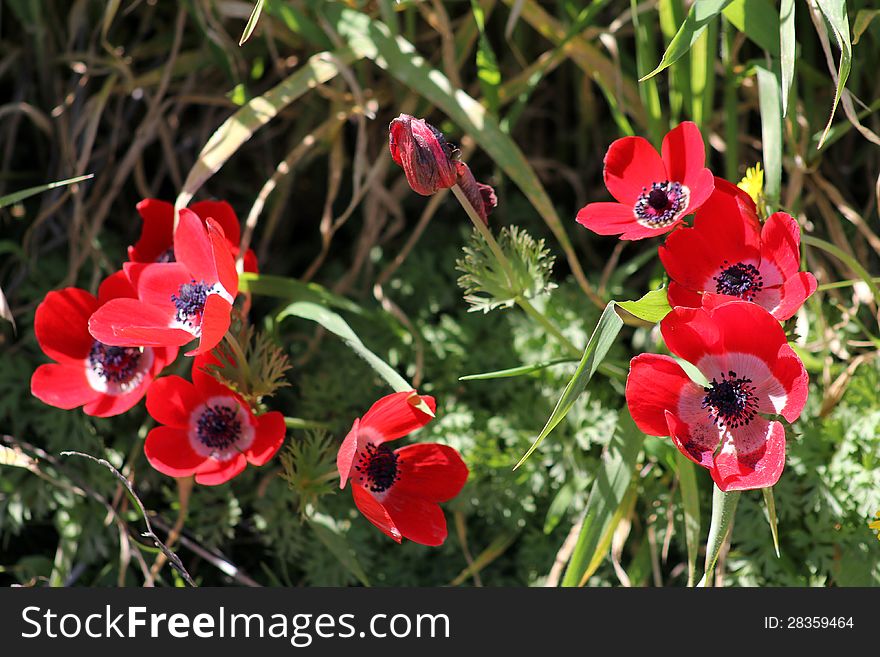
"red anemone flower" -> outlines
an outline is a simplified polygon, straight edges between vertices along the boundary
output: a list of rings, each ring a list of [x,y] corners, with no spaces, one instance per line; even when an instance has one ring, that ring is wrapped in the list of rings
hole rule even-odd
[[[761,306],[740,300],[729,301],[707,293],[702,308],[674,308],[661,323],[661,332],[671,352],[696,366],[709,382],[705,387],[694,383],[674,359],[666,355],[642,354],[632,360],[626,386],[627,404],[635,422],[645,434],[660,436],[670,436],[677,448],[692,461],[708,469],[717,486],[723,491],[756,489],[774,485],[782,474],[785,458],[785,429],[779,421],[765,417],[779,415],[792,423],[800,416],[808,395],[808,376],[801,361],[789,345],[780,324]]]
[[[393,160],[403,168],[410,187],[419,194],[428,196],[443,188],[450,188],[457,183],[457,172],[453,155],[455,148],[447,141],[442,133],[423,119],[417,119],[409,115],[402,114],[389,124],[389,147]]]
[[[156,199],[145,199],[137,204],[137,210],[143,221],[141,236],[135,244],[127,248],[130,262],[150,263],[175,262],[173,243],[173,230],[174,208],[173,204]],[[188,207],[204,222],[209,218],[214,219],[222,228],[234,258],[238,258],[240,241],[240,222],[234,210],[227,201],[201,201]],[[247,272],[258,272],[256,256],[252,249],[248,249],[243,260],[243,269]]]
[[[86,291],[72,287],[50,292],[36,309],[34,329],[37,340],[44,353],[56,362],[39,366],[31,378],[31,393],[47,404],[67,410],[82,406],[85,413],[92,416],[105,417],[121,414],[136,405],[145,394],[150,383],[164,367],[176,358],[177,347],[123,347],[107,345],[93,338],[88,332],[88,320],[97,308],[111,299],[135,297],[135,292],[123,272],[117,272],[101,284],[97,298]]]
[[[432,443],[414,444],[393,450],[386,443],[402,437],[426,425],[432,417],[415,407],[421,399],[433,412],[436,406],[434,398],[411,391],[394,393],[377,401],[362,418],[355,420],[336,457],[341,489],[350,478],[355,504],[368,520],[400,544],[403,537],[424,545],[435,546],[442,544],[447,536],[445,517],[438,503],[450,500],[458,494],[466,482],[469,472],[457,451],[450,447]]]
[[[95,338],[107,344],[122,346],[182,346],[198,337],[199,345],[185,355],[194,355],[208,351],[218,344],[229,327],[232,304],[238,291],[238,277],[231,252],[222,229],[211,217],[204,224],[195,213],[183,208],[174,238],[175,262],[148,264],[127,262],[123,268],[138,292],[138,299],[117,299],[102,305],[89,321],[89,330]]]
[[[206,365],[219,363],[211,353],[194,358],[191,383],[175,374],[155,380],[147,393],[147,408],[151,416],[162,425],[151,430],[147,436],[144,449],[148,461],[158,471],[171,477],[186,477],[194,475],[197,484],[216,485],[224,483],[241,473],[248,464],[262,466],[276,454],[283,442],[286,430],[283,415],[275,410],[256,416],[243,399],[204,370]]]
[[[680,229],[671,234],[658,252],[671,279],[668,294],[671,306],[700,307],[700,294],[707,292],[736,297],[759,304],[780,321],[792,317],[818,286],[812,273],[800,271],[800,229],[796,220],[786,213],[776,212],[761,227],[753,200],[744,191],[724,180],[716,178],[715,191],[696,214],[693,228]]]
[[[603,235],[618,235],[625,240],[636,240],[659,235],[671,230],[706,201],[713,189],[713,174],[705,166],[705,149],[700,131],[693,122],[683,122],[664,136],[661,156],[646,139],[639,137],[626,137],[613,142],[606,153],[603,173],[606,187],[617,202],[601,202],[588,204],[578,212],[577,221],[594,232]]]

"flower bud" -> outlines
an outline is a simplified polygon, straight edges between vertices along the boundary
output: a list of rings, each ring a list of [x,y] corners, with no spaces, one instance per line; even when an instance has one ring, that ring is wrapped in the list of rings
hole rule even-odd
[[[461,188],[468,200],[482,220],[488,225],[488,217],[497,205],[497,199],[494,190],[491,186],[477,182],[469,168],[465,163],[460,162],[456,162],[457,176],[457,183]]]
[[[412,189],[422,195],[431,195],[440,189],[452,187],[456,182],[456,162],[452,159],[453,147],[446,140],[442,133],[422,119],[418,119],[402,113],[398,118],[394,119],[389,126],[389,144],[391,155],[395,162],[403,168],[408,182]]]

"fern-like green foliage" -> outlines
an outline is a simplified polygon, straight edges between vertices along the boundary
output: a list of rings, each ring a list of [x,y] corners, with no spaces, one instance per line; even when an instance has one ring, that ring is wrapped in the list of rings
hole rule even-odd
[[[550,279],[555,258],[545,246],[543,239],[536,240],[525,230],[516,226],[501,229],[498,242],[511,266],[512,280],[500,265],[486,242],[475,229],[468,244],[463,249],[465,256],[456,262],[456,269],[464,273],[458,280],[458,284],[465,292],[465,300],[469,303],[471,311],[487,313],[496,308],[513,306],[519,297],[529,299],[550,291],[557,286]]]

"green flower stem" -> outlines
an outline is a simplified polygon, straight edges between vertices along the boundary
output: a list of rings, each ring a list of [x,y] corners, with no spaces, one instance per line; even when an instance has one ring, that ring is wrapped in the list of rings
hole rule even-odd
[[[478,215],[460,187],[457,183],[451,189],[475,227],[487,243],[506,276],[508,284],[513,288],[514,278],[513,271],[509,261],[488,227]],[[528,315],[546,329],[576,358],[580,357],[581,351],[569,340],[563,334],[548,318],[539,311],[522,295],[517,295],[515,301]]]
[[[711,523],[706,548],[705,572],[697,587],[711,587],[715,567],[722,547],[730,531],[737,505],[741,495],[740,491],[724,492],[714,485],[713,493]]]
[[[290,429],[323,429],[325,430],[330,428],[329,423],[293,417],[285,416],[284,419],[286,427]]]

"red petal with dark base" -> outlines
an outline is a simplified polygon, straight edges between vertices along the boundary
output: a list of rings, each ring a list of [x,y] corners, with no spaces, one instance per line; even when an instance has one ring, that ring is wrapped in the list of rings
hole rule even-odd
[[[360,422],[360,431],[371,430],[378,434],[375,439],[371,436],[372,442],[383,442],[393,440],[409,434],[424,426],[433,418],[414,407],[413,403],[419,397],[415,391],[404,391],[388,395],[377,401],[362,418]],[[432,396],[420,396],[433,412],[436,408],[436,402]]]
[[[666,431],[679,451],[691,461],[712,471],[714,467],[713,455],[719,444],[720,438],[720,433],[707,417],[690,425],[672,412],[666,410],[665,415],[668,427]]]
[[[125,346],[182,346],[193,340],[193,335],[180,329],[169,327],[173,315],[158,307],[132,299],[114,299],[99,308],[89,319],[89,331],[94,338],[108,345]]]
[[[645,188],[649,188],[655,182],[661,182],[668,179],[665,164],[655,149],[646,139],[639,137],[624,137],[613,142],[609,148],[604,159],[604,167],[603,176],[607,189],[618,202],[629,207],[631,212],[636,201]]]
[[[610,202],[598,202],[589,204],[580,210],[576,218],[578,222],[599,235],[620,235],[620,239],[627,240],[637,240],[654,237],[667,233],[678,225],[679,220],[661,228],[652,228],[641,225],[636,220],[631,206]]]
[[[668,435],[666,411],[677,411],[682,394],[688,388],[697,388],[677,362],[669,356],[652,354],[640,354],[631,360],[629,373],[626,384],[625,395],[631,416],[640,430],[649,435],[660,436]]]
[[[91,387],[86,378],[84,365],[76,366],[72,364],[58,364],[52,363],[39,366],[31,377],[31,393],[46,404],[66,410],[73,409],[96,399],[103,395]]]
[[[146,404],[148,412],[156,421],[168,426],[183,429],[187,428],[192,410],[202,402],[206,397],[200,394],[190,382],[176,375],[156,379],[148,389]]]
[[[664,137],[661,152],[669,180],[680,182],[689,188],[690,194],[688,208],[684,214],[689,214],[701,206],[710,196],[714,188],[714,177],[709,169],[705,168],[705,149],[703,139],[699,129],[695,123],[687,121],[681,123]]]
[[[747,490],[770,487],[777,483],[784,468],[785,460],[785,433],[783,425],[776,421],[770,422],[757,416],[748,426],[739,428],[731,437],[727,437],[721,450],[715,458],[715,468],[711,473],[714,481],[722,491]]]
[[[245,452],[248,462],[257,466],[261,466],[268,462],[279,450],[285,438],[286,428],[283,413],[272,411],[256,417],[257,425],[254,441],[249,449]]]
[[[84,290],[70,287],[59,291],[50,291],[36,309],[34,323],[34,329],[37,341],[45,354],[58,362],[78,362],[87,357],[94,343],[94,338],[89,334],[88,325],[89,318],[98,306],[96,298]]]
[[[399,543],[402,541],[402,533],[396,526],[386,510],[373,496],[373,495],[359,486],[352,486],[352,493],[355,504],[359,510],[370,522],[384,533]]]
[[[395,495],[407,495],[435,502],[444,502],[458,495],[467,480],[469,471],[456,450],[447,446],[430,443],[423,443],[406,446],[397,450],[399,480],[391,487]]]
[[[179,295],[181,286],[192,282],[193,277],[182,263],[155,263],[151,264],[135,263],[126,263],[124,266],[126,274],[136,288],[139,301],[164,309],[170,317],[175,314],[173,296]]]
[[[209,351],[218,345],[229,328],[231,321],[231,305],[227,300],[216,294],[208,295],[204,308],[201,325],[201,336],[197,347],[184,355],[192,356],[204,353]]]
[[[441,545],[445,541],[447,534],[446,522],[442,509],[434,502],[399,494],[393,489],[382,499],[381,503],[394,525],[405,538],[422,545],[433,546]]]
[[[163,474],[174,477],[185,477],[193,475],[207,460],[193,450],[185,431],[179,428],[160,426],[151,430],[147,436],[144,448],[145,454],[151,466]]]

